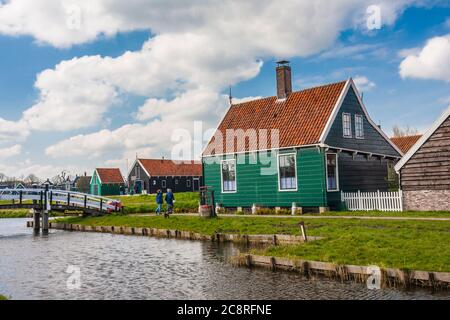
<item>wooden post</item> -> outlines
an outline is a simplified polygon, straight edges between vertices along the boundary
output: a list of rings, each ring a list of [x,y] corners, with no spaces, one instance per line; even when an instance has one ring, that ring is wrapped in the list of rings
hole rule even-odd
[[[68,193],[67,196],[67,206],[70,206],[70,193]]]
[[[84,208],[87,208],[87,195],[84,195]]]
[[[100,213],[102,211],[103,207],[103,201],[104,200],[100,199]]]
[[[47,184],[46,186],[44,204],[44,209],[42,212],[43,216],[42,217],[42,233],[45,235],[47,235],[49,231],[49,220],[48,201],[48,190],[49,186]]]
[[[33,229],[35,234],[39,234],[40,230],[40,212],[38,210],[34,209],[33,210]]]
[[[23,193],[22,189],[20,192],[20,203],[19,201],[20,205],[22,205]]]
[[[303,239],[306,244],[307,240],[307,236],[305,226],[303,221],[299,223],[299,224],[302,234]]]

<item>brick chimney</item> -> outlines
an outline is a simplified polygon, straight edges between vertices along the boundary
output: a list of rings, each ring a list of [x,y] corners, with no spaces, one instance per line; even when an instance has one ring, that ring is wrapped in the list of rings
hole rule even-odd
[[[283,99],[287,98],[292,91],[291,72],[291,68],[289,64],[289,61],[282,60],[277,62],[276,74],[277,84],[277,95],[278,99]]]

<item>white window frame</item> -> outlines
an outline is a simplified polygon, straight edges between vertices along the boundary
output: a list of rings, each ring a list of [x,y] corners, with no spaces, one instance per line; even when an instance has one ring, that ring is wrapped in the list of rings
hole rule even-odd
[[[278,182],[278,191],[281,192],[297,192],[298,190],[298,183],[297,164],[297,153],[293,152],[295,153],[279,153],[277,156],[277,162]],[[287,156],[289,155],[293,155],[295,164],[294,163],[295,173],[296,188],[294,189],[281,189],[280,172],[280,156]]]
[[[342,121],[343,131],[342,133],[344,138],[351,138],[353,137],[352,130],[352,118],[350,113],[344,113],[346,112],[342,113]],[[345,132],[346,132],[345,123],[345,118],[347,115],[349,119],[348,124],[349,122],[349,129],[350,135],[346,135]]]
[[[166,180],[161,180],[161,186],[162,188],[166,188],[167,187],[167,183]]]
[[[233,159],[225,159],[221,160],[220,170],[221,182],[221,189],[222,193],[237,193],[237,162],[235,158]],[[227,191],[224,190],[223,177],[223,170],[222,170],[224,161],[225,162],[231,162],[229,161],[234,161],[235,165],[235,190],[231,190]]]
[[[186,186],[187,188],[191,188],[191,181],[192,180],[188,179],[186,181]]]
[[[364,139],[364,117],[360,114],[355,114],[355,138],[358,139]],[[358,136],[358,124],[357,119],[361,119],[361,136]]]
[[[334,153],[329,152],[325,153],[325,160],[326,178],[327,192],[339,192],[340,190],[339,172],[338,153]],[[327,156],[330,155],[335,155],[336,161],[336,189],[331,189],[329,188],[328,175],[328,171]]]

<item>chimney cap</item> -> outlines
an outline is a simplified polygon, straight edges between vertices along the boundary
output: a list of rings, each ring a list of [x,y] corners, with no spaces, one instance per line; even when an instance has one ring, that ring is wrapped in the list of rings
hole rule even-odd
[[[278,66],[285,66],[290,64],[290,61],[286,60],[281,60],[276,62]]]

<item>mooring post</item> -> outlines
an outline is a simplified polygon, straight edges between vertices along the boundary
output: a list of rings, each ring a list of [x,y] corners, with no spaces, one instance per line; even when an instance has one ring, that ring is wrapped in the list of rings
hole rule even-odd
[[[40,214],[39,210],[35,209],[33,209],[33,229],[35,234],[39,234],[40,230]]]
[[[49,188],[48,184],[46,184],[45,189],[44,205],[44,209],[42,212],[43,216],[42,217],[42,233],[45,235],[47,235],[49,231],[49,198],[48,200],[49,194]]]
[[[305,226],[303,221],[299,223],[302,234],[302,235],[304,242],[307,242],[307,236]]]
[[[20,192],[20,203],[19,201],[20,205],[22,205],[23,193],[22,189]]]

